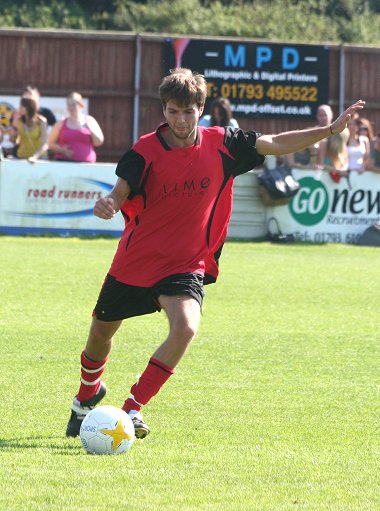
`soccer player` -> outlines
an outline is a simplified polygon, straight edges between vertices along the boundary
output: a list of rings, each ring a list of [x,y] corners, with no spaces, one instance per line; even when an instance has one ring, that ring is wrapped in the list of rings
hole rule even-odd
[[[229,127],[198,127],[198,122],[203,110],[207,92],[206,82],[203,76],[184,68],[176,68],[162,80],[159,91],[166,123],[153,132],[141,137],[122,157],[116,168],[117,182],[110,193],[96,202],[93,214],[107,221],[120,210],[125,220],[125,228],[117,250],[97,300],[87,342],[81,356],[81,381],[79,390],[73,401],[71,415],[65,435],[73,437],[78,436],[82,419],[104,396],[107,389],[101,378],[111,350],[113,337],[124,319],[165,309],[169,324],[168,336],[152,355],[138,381],[132,385],[129,396],[122,407],[134,422],[136,438],[144,438],[150,431],[140,411],[160,389],[172,374],[196,334],[199,324],[205,284],[216,282],[218,274],[218,262],[226,236],[232,205],[233,177],[246,172],[263,163],[266,155],[281,155],[297,151],[335,133],[341,132],[354,112],[363,108],[364,102],[359,100],[328,126],[270,135]]]

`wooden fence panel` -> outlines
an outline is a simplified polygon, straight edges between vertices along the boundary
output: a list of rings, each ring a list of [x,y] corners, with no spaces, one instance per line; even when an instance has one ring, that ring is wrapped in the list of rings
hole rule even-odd
[[[19,95],[27,83],[37,86],[43,96],[64,96],[76,89],[90,100],[90,114],[97,119],[105,134],[105,144],[97,150],[99,161],[116,161],[133,142],[134,136],[135,80],[136,51],[140,48],[141,60],[138,99],[138,135],[154,130],[164,118],[158,96],[158,87],[164,72],[165,37],[160,35],[110,32],[87,32],[71,30],[60,31],[28,29],[0,29],[0,95]],[[330,45],[329,78],[329,101],[336,115],[338,113],[340,82],[340,60],[342,50],[345,56],[345,87],[346,105],[361,97],[367,101],[365,115],[380,130],[380,104],[377,87],[380,82],[380,48],[367,47]],[[285,130],[307,127],[311,124],[310,120],[243,117],[236,116],[242,128],[253,128],[264,133],[274,133]]]

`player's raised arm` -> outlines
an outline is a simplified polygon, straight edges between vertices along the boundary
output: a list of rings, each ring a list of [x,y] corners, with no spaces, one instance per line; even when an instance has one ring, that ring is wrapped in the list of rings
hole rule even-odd
[[[94,207],[94,215],[100,218],[105,219],[112,219],[114,216],[120,209],[122,205],[127,199],[130,194],[131,190],[130,186],[126,180],[122,178],[118,178],[117,182],[109,194],[97,200]]]
[[[345,129],[349,120],[355,112],[364,108],[365,103],[362,99],[358,101],[345,110],[333,123],[325,127],[317,127],[301,130],[285,132],[275,135],[263,135],[258,138],[256,143],[256,147],[259,154],[268,155],[282,155],[296,152],[305,148],[333,134],[339,133]]]

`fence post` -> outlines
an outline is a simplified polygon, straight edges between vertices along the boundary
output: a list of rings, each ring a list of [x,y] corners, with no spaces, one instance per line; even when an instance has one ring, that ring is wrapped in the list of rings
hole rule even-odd
[[[339,114],[341,114],[345,109],[345,51],[344,46],[342,43],[340,46],[340,50],[339,73]]]
[[[140,34],[136,34],[136,45],[135,66],[134,89],[134,96],[133,119],[133,143],[137,142],[139,135],[139,105],[140,93],[141,71],[141,38]]]

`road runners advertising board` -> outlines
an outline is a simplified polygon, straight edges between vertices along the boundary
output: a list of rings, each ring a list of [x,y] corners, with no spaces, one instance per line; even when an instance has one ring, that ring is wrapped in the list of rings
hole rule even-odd
[[[284,44],[249,42],[239,42],[182,38],[167,39],[166,46],[165,72],[172,68],[182,66],[203,73],[208,83],[208,99],[205,110],[208,110],[211,100],[222,96],[230,100],[234,114],[259,117],[314,118],[318,104],[328,103],[328,71],[329,65],[328,48],[324,46],[300,44]]]
[[[294,169],[293,174],[300,184],[300,190],[292,199],[288,205],[269,208],[267,212],[267,218],[274,216],[278,220],[281,230],[285,233],[293,233],[297,241],[302,241],[320,243],[328,242],[341,243],[355,243],[367,228],[374,224],[380,224],[380,175],[370,172],[362,174],[351,172],[349,178],[341,178],[340,183],[335,183],[325,171],[319,176],[313,171],[304,171]]]
[[[24,160],[2,160],[0,164],[0,233],[7,234],[48,234],[71,235],[92,235],[103,234],[119,236],[123,230],[124,222],[122,215],[118,213],[111,221],[105,221],[93,215],[93,208],[96,200],[108,194],[116,181],[115,170],[115,164],[92,164],[67,162],[39,161],[33,165]]]

